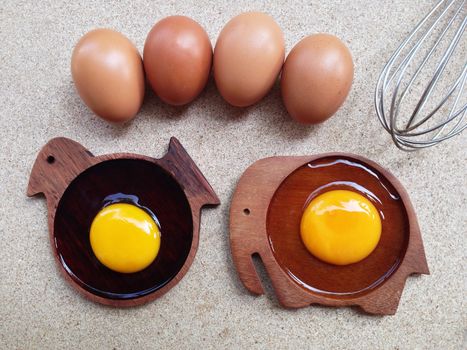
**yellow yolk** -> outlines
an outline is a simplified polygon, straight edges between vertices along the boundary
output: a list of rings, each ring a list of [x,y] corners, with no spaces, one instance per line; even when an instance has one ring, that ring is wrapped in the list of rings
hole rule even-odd
[[[309,252],[322,261],[337,265],[345,265],[355,263],[364,259],[376,248],[381,236],[381,221],[378,211],[368,199],[357,193],[345,190],[334,190],[322,194],[313,199],[306,208],[302,217],[300,228],[302,240]]]
[[[99,261],[107,267],[115,271],[123,273],[132,273],[142,270],[152,263],[158,254],[160,246],[160,231],[154,220],[146,211],[132,204],[120,203],[110,205],[105,207],[97,214],[92,223],[90,231],[90,241],[93,252]]]

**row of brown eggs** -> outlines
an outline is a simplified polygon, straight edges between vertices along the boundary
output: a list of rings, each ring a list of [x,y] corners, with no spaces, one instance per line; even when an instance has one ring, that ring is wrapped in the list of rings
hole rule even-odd
[[[353,77],[353,64],[351,54],[345,45],[336,37],[328,34],[311,35],[300,41],[291,51],[285,61],[285,44],[282,31],[275,21],[267,14],[255,12],[241,13],[229,21],[222,30],[215,45],[214,54],[206,31],[196,21],[184,16],[170,16],[156,23],[146,38],[142,60],[137,48],[122,34],[108,29],[99,29],[89,32],[80,39],[73,52],[71,65],[73,80],[82,99],[98,116],[113,122],[123,122],[132,119],[140,108],[144,98],[145,76],[156,94],[165,102],[172,105],[184,105],[194,100],[206,86],[212,65],[216,85],[223,98],[233,106],[242,107],[253,105],[264,97],[272,87],[280,74],[282,98],[289,113],[295,120],[304,123],[319,123],[333,115],[344,101],[350,89]]]

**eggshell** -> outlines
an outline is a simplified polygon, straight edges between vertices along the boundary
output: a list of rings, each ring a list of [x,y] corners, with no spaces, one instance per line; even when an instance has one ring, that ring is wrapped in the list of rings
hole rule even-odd
[[[174,105],[182,105],[190,102],[196,98],[205,86],[209,76],[212,60],[212,47],[208,36],[204,29],[195,21],[185,16],[170,16],[156,23],[148,35],[144,46],[143,59],[146,76],[153,90],[164,102]]]
[[[276,22],[267,14],[255,12],[247,12],[239,15],[230,20],[221,31],[214,50],[214,78],[220,93],[227,102],[235,106],[242,107],[252,105],[264,97],[271,88],[276,80],[284,61],[285,49],[283,34]]]
[[[143,100],[145,87],[142,61],[137,49],[124,35],[109,29],[97,29],[87,33],[81,38],[74,49],[71,61],[72,76],[79,95],[87,106],[95,113],[104,119],[114,122],[124,122],[133,118],[140,108]]]
[[[351,54],[343,42],[333,35],[325,34],[315,34],[307,37],[300,41],[290,52],[283,67],[281,78],[281,90],[284,103],[291,117],[301,123],[312,124],[323,122],[335,113],[343,103],[350,90],[353,78],[354,69]]]

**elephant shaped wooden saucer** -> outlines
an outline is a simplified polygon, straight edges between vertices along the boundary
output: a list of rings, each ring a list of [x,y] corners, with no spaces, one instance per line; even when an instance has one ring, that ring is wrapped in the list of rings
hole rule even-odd
[[[32,170],[27,191],[29,197],[43,192],[47,200],[50,241],[59,268],[66,280],[83,295],[94,301],[111,306],[132,306],[142,304],[161,296],[179,282],[192,264],[198,245],[201,208],[206,205],[219,205],[219,200],[212,188],[177,139],[171,138],[167,155],[160,159],[134,154],[113,154],[94,156],[80,144],[67,138],[55,138],[48,142],[39,153]],[[124,201],[134,199],[141,208],[145,208],[156,214],[161,234],[159,251],[154,261],[141,271],[130,273],[120,273],[106,267],[96,258],[91,247],[89,235],[91,223],[108,198],[120,198]]]
[[[230,211],[230,238],[233,260],[240,278],[245,287],[254,294],[264,294],[263,289],[252,259],[257,254],[264,265],[280,304],[286,307],[296,308],[316,304],[332,306],[358,306],[367,313],[384,315],[396,312],[405,282],[410,274],[429,274],[419,228],[413,207],[406,192],[399,181],[391,174],[373,161],[354,155],[342,153],[331,153],[314,156],[274,157],[258,160],[246,170],[240,179],[232,200]],[[310,253],[301,238],[301,223],[307,203],[330,190],[355,192],[370,201],[381,217],[380,236],[378,243],[368,256],[360,261],[342,266],[326,262]]]

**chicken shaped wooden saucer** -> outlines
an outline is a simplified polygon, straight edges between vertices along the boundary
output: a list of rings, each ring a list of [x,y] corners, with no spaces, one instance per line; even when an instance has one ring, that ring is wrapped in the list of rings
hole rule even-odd
[[[48,142],[39,153],[32,170],[27,191],[29,197],[43,192],[47,200],[50,240],[55,258],[63,275],[72,286],[91,300],[111,306],[132,306],[142,304],[161,296],[178,283],[192,264],[198,245],[201,208],[206,205],[219,205],[219,200],[212,188],[177,139],[171,138],[167,155],[159,159],[141,155],[124,153],[95,156],[77,142],[66,138],[55,138]],[[109,240],[109,234],[127,235],[126,229],[134,231],[127,241]],[[121,264],[129,258],[127,266]],[[130,216],[121,218],[126,213]],[[110,230],[105,230],[108,223]]]
[[[232,200],[230,212],[230,238],[233,260],[242,283],[254,294],[264,294],[253,260],[253,256],[259,256],[271,281],[279,302],[286,307],[296,308],[316,304],[332,306],[358,306],[367,313],[388,315],[396,312],[406,279],[411,274],[429,274],[419,228],[415,214],[406,191],[395,177],[377,164],[363,157],[342,153],[331,153],[316,156],[272,157],[257,161],[246,170],[240,179]]]

